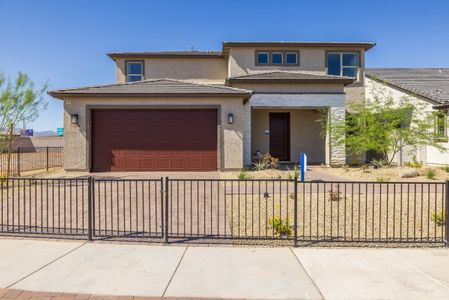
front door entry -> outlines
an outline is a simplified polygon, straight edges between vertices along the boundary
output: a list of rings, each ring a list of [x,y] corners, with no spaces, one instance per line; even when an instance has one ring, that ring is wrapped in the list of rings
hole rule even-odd
[[[277,158],[281,161],[290,161],[290,113],[269,113],[269,121],[270,139],[269,143],[270,151],[271,156]]]

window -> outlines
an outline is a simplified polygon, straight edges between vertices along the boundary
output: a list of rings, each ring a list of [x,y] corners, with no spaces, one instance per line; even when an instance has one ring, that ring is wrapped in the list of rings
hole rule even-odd
[[[439,140],[447,140],[447,119],[446,115],[442,113],[438,113],[436,117],[435,132],[436,138]]]
[[[296,52],[286,52],[286,64],[289,65],[298,65],[298,53]]]
[[[274,51],[266,50],[264,51],[256,51],[256,65],[260,65],[283,66],[299,66],[299,51],[290,51],[286,52],[282,51]]]
[[[260,65],[268,65],[269,63],[269,56],[268,52],[257,52],[256,57],[256,63]]]
[[[358,76],[358,71],[360,63],[359,62],[359,53],[336,53],[332,52],[327,54],[327,72],[329,75],[344,76],[352,77],[357,78]]]
[[[271,63],[274,65],[282,65],[283,63],[283,53],[281,52],[272,52],[271,55]]]
[[[126,61],[127,82],[132,82],[139,81],[143,80],[143,62],[141,61],[133,61],[135,62],[128,61],[127,63]]]

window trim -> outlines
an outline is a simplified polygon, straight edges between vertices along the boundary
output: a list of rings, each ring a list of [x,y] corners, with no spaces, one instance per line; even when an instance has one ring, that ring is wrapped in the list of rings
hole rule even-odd
[[[256,51],[255,59],[256,61],[256,65],[259,66],[266,66],[270,65],[270,59],[271,55],[269,51]],[[260,54],[267,54],[267,63],[259,63],[258,56]]]
[[[299,64],[299,52],[297,51],[286,51],[285,54],[285,65],[290,66],[298,66]],[[287,59],[287,55],[290,54],[295,54],[296,56],[296,63],[288,63]]]
[[[288,51],[280,50],[255,50],[255,66],[284,66],[288,67],[295,66],[299,66],[300,64],[300,51],[298,50],[286,50]],[[286,61],[286,54],[288,53],[292,53],[296,54],[297,60],[296,64],[288,64]],[[274,54],[275,53],[281,53],[282,55],[282,63],[280,64],[273,64],[272,59],[272,54]],[[261,53],[266,53],[268,56],[268,63],[264,64],[265,63],[259,63],[258,60],[258,54]]]
[[[140,75],[141,76],[141,80],[140,81],[144,80],[145,72],[145,64],[144,60],[125,60],[125,78],[126,82],[132,82],[128,80],[128,76],[136,76]],[[142,70],[141,74],[129,74],[128,71],[128,64],[130,63],[140,63],[142,66]]]
[[[343,76],[343,68],[357,68],[357,75],[355,78],[355,82],[357,83],[361,83],[362,81],[361,71],[362,67],[362,58],[361,51],[341,50],[329,50],[325,52],[326,70],[326,74],[328,75],[332,75],[328,73],[329,67],[329,60],[328,58],[329,54],[339,54],[340,58],[340,75],[333,75],[336,76]],[[344,66],[343,63],[343,54],[357,54],[358,56],[358,63],[357,67],[355,66]]]
[[[435,124],[434,129],[435,139],[440,142],[447,142],[448,140],[448,119],[447,112],[443,113],[445,114],[437,114],[435,117]],[[443,119],[443,123],[444,129],[443,135],[439,135],[438,128],[439,124],[438,123],[440,117],[444,118]]]

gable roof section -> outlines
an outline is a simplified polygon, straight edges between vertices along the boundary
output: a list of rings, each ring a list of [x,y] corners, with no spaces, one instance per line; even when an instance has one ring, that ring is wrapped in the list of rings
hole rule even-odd
[[[272,72],[257,73],[239,76],[228,78],[227,82],[241,82],[264,83],[270,82],[277,83],[342,83],[346,85],[354,82],[354,78],[348,77],[328,75],[318,75],[313,73],[301,72],[277,71],[270,71]]]
[[[409,93],[417,95],[430,101],[437,104],[449,104],[449,68],[370,68],[365,70],[366,76],[372,79],[386,84]]]
[[[61,99],[66,96],[127,96],[131,97],[136,96],[161,96],[159,97],[177,96],[239,96],[247,98],[252,94],[252,91],[243,89],[235,88],[219,85],[200,84],[181,80],[162,78],[164,79],[152,79],[135,82],[115,84],[91,86],[84,87],[49,91],[49,95]]]

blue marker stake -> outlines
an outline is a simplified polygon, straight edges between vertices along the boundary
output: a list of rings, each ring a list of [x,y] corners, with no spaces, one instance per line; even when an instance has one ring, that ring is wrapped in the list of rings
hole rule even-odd
[[[301,182],[304,182],[305,178],[305,155],[304,153],[300,153],[300,172]]]

